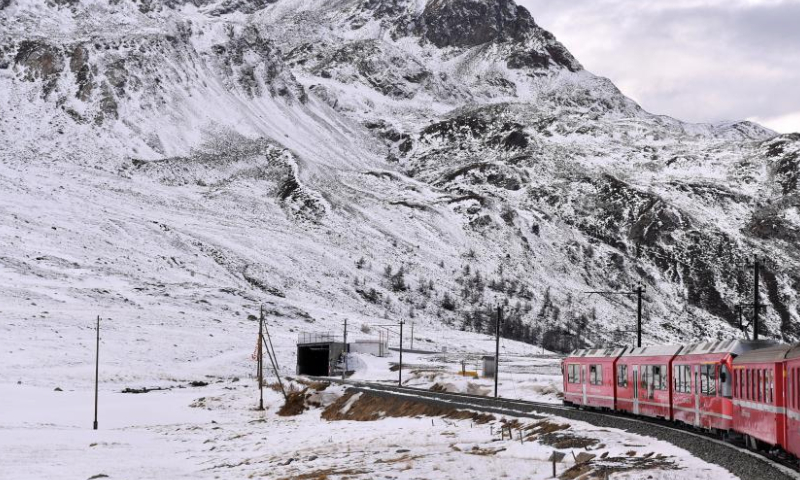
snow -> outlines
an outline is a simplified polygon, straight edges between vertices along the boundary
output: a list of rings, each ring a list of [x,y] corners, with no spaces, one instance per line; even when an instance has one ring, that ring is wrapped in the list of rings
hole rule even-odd
[[[486,424],[440,418],[388,418],[371,422],[323,421],[317,408],[295,417],[279,417],[274,413],[283,400],[278,393],[265,389],[265,413],[255,410],[257,391],[251,383],[225,381],[204,387],[189,387],[143,394],[123,394],[104,387],[100,393],[99,430],[92,431],[92,391],[67,389],[59,393],[48,388],[9,384],[0,384],[0,395],[9,400],[0,413],[0,446],[5,454],[0,457],[0,478],[26,479],[59,477],[86,478],[101,474],[114,478],[238,478],[267,475],[271,478],[292,478],[317,472],[352,472],[350,478],[374,478],[380,474],[412,479],[420,476],[435,479],[500,476],[509,478],[542,479],[550,477],[549,456],[554,449],[535,441],[500,440],[498,420]],[[640,456],[650,452],[663,455],[680,470],[649,470],[625,473],[621,478],[733,478],[725,471],[692,458],[686,452],[665,443],[616,430],[598,429],[582,422],[571,422],[569,433],[598,440],[605,446],[593,448],[595,455],[606,451],[610,457],[625,456],[633,449]],[[560,473],[575,464],[567,448],[567,458],[558,467]],[[322,395],[334,397],[342,392],[338,387],[329,387]],[[495,455],[476,455],[475,449],[498,451]],[[567,422],[550,416],[548,422]],[[520,419],[525,425],[535,422],[529,419]]]

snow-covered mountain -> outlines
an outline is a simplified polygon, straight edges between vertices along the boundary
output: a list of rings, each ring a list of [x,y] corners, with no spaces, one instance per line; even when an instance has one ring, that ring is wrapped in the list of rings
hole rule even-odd
[[[737,335],[735,305],[751,301],[750,257],[764,256],[762,333],[787,340],[800,337],[800,189],[800,135],[780,135],[752,123],[690,124],[644,111],[606,79],[591,74],[523,8],[505,0],[0,0],[0,242],[0,311],[13,344],[65,346],[56,338],[64,326],[88,328],[94,315],[102,315],[131,340],[125,360],[152,334],[184,337],[221,335],[217,348],[240,348],[252,325],[245,319],[265,302],[289,353],[294,332],[337,329],[345,317],[357,324],[382,318],[415,320],[421,331],[486,330],[494,304],[507,303],[507,335],[553,348],[567,348],[581,342],[630,342],[636,312],[633,298],[585,294],[595,290],[625,291],[641,281],[646,287],[645,342]],[[208,354],[190,341],[174,346],[175,358],[206,358]],[[441,342],[441,335],[428,333],[430,344]]]

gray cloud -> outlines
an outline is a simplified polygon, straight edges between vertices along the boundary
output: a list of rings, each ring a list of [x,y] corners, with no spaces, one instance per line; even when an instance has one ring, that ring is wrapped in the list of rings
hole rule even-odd
[[[528,8],[538,23],[554,33],[591,72],[611,78],[627,94],[654,113],[667,114],[691,122],[754,119],[778,131],[800,131],[800,2],[771,0],[674,0],[667,2],[640,0],[574,0],[566,3],[541,0],[517,0],[520,4]]]

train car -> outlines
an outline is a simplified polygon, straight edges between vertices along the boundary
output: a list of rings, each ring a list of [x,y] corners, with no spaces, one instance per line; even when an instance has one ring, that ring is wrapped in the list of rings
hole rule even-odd
[[[617,360],[624,352],[626,348],[608,348],[604,349],[582,349],[574,351],[562,363],[564,403],[587,407],[613,409],[615,405],[615,368]]]
[[[788,452],[800,458],[800,344],[795,344],[787,353],[785,357],[785,365],[783,381],[784,385],[785,401],[786,412],[784,441],[783,448]]]
[[[734,385],[733,400],[733,429],[747,437],[748,443],[752,448],[759,448],[759,442],[771,446],[786,446],[786,408],[784,390],[785,381],[784,377],[786,364],[795,364],[786,360],[787,355],[792,349],[792,345],[776,345],[770,347],[754,350],[744,353],[733,360]]]
[[[725,432],[733,428],[733,359],[737,356],[749,351],[774,345],[772,341],[747,341],[735,339],[708,341],[685,345],[672,362],[672,403],[673,419],[697,427]]]
[[[682,349],[682,345],[663,345],[634,348],[624,352],[616,363],[616,409],[640,415],[668,419],[672,420],[671,375],[672,361]]]

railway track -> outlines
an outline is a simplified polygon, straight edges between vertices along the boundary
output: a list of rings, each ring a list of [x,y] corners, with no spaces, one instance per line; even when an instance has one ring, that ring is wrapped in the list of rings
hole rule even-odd
[[[392,385],[325,378],[318,379],[346,385],[356,390],[383,396],[400,396],[423,402],[504,415],[539,419],[548,414],[585,422],[602,427],[622,429],[637,434],[654,437],[685,449],[700,459],[721,466],[743,480],[781,480],[785,479],[800,480],[797,461],[791,457],[763,452],[754,452],[734,443],[723,441],[709,433],[665,421],[630,416],[622,413],[587,410],[562,405],[513,399],[486,397],[462,393],[441,392],[409,387],[401,387]]]

